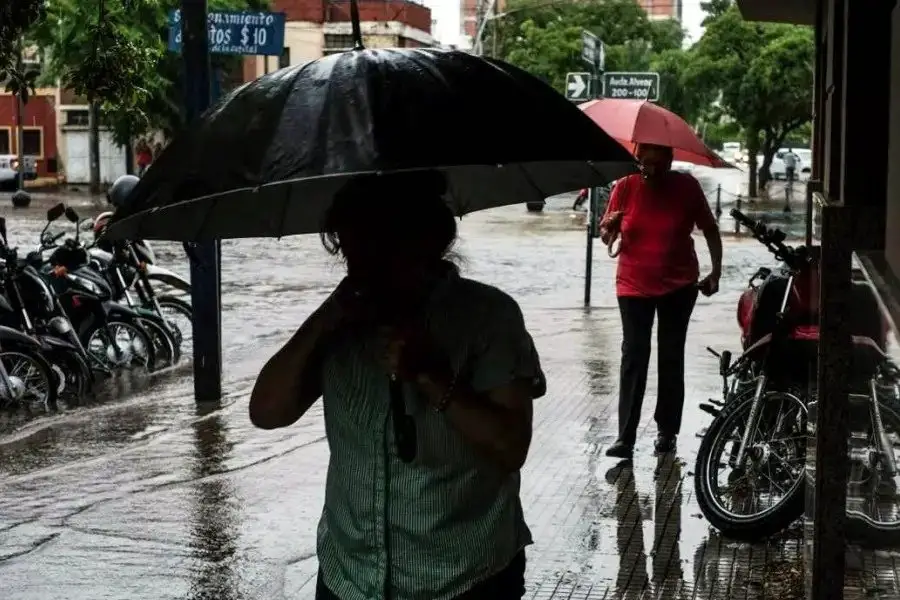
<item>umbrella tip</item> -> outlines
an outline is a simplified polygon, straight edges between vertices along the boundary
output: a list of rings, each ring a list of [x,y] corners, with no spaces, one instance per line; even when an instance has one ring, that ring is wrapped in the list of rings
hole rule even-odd
[[[361,33],[360,18],[358,0],[350,0],[350,13],[354,50],[363,50],[364,46]]]

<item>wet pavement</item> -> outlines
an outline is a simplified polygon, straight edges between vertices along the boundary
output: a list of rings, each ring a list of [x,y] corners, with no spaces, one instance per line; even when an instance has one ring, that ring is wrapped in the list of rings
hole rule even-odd
[[[219,406],[196,406],[189,378],[181,372],[131,383],[127,398],[18,424],[0,435],[0,598],[7,600],[312,599],[316,574],[315,529],[321,511],[328,454],[320,403],[294,427],[276,431],[254,430],[247,417],[247,397],[260,366],[326,296],[341,276],[341,265],[322,250],[316,236],[223,242],[223,329],[225,397]],[[750,239],[726,236],[726,262],[720,294],[698,300],[687,344],[687,397],[683,430],[676,456],[658,459],[652,455],[655,364],[651,364],[650,384],[633,468],[602,455],[615,436],[620,327],[613,286],[614,265],[600,245],[594,264],[592,308],[582,308],[585,236],[567,198],[552,200],[543,214],[528,214],[523,207],[508,207],[463,218],[459,249],[465,274],[498,286],[519,300],[547,370],[548,394],[536,403],[533,449],[523,473],[523,505],[536,542],[528,551],[528,599],[687,598],[800,598],[801,544],[797,531],[762,545],[739,544],[719,537],[700,516],[693,495],[693,465],[700,432],[710,419],[697,404],[722,392],[716,363],[704,347],[738,348],[735,307],[740,292],[758,265],[773,263],[765,249]],[[37,197],[32,209],[8,213],[11,243],[35,246],[44,212],[56,199]],[[188,273],[180,245],[155,244],[162,265]],[[867,598],[890,597],[885,583],[860,584]],[[800,212],[786,217],[793,232],[803,230]],[[892,565],[892,554],[855,559]],[[715,189],[717,180],[695,171],[706,189]],[[101,210],[83,201],[73,202],[79,211]],[[722,231],[732,231],[731,218],[722,216]],[[703,240],[697,239],[703,264],[708,265]]]

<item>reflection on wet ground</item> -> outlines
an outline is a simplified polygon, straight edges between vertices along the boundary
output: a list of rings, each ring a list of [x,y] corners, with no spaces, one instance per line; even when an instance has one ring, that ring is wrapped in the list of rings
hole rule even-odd
[[[341,267],[322,251],[315,236],[281,240],[242,240],[223,243],[223,288],[226,397],[217,405],[195,406],[190,381],[182,372],[134,383],[128,399],[106,402],[61,415],[8,424],[0,439],[0,593],[4,600],[184,599],[249,600],[280,598],[312,599],[316,572],[315,531],[322,504],[327,454],[320,404],[292,429],[266,432],[252,429],[246,414],[246,399],[259,367],[340,279]],[[613,287],[614,264],[600,252],[594,266],[593,308],[582,309],[584,235],[568,199],[559,199],[538,216],[516,206],[464,218],[460,248],[466,274],[502,287],[520,301],[546,367],[549,391],[536,405],[533,448],[523,476],[523,503],[537,543],[529,549],[528,598],[616,599],[673,598],[793,598],[791,572],[801,568],[798,540],[790,535],[766,545],[738,544],[719,538],[701,518],[693,496],[693,463],[699,440],[695,435],[710,419],[696,404],[721,392],[716,363],[704,347],[737,347],[738,337],[734,311],[738,295],[757,266],[773,262],[764,249],[750,240],[728,237],[721,293],[698,301],[688,343],[687,404],[678,455],[657,459],[652,454],[653,425],[648,407],[633,464],[618,464],[602,454],[616,436],[616,397],[620,328]],[[37,200],[33,209],[13,213],[9,227],[13,243],[34,246],[48,200]],[[161,263],[187,273],[179,245],[157,244]],[[652,406],[655,386],[651,383],[646,406]],[[891,555],[872,555],[887,566]],[[730,217],[723,216],[723,230],[731,227]]]

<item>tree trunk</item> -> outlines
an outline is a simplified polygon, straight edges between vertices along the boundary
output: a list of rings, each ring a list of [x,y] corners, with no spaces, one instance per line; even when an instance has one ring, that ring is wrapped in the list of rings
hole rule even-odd
[[[757,156],[759,149],[759,131],[754,129],[748,132],[747,143],[747,149],[748,155],[747,160],[749,169],[748,188],[748,199],[756,199],[758,195],[758,175]]]
[[[16,106],[16,148],[18,160],[18,170],[16,186],[18,190],[24,190],[25,186],[25,175],[26,167],[24,149],[24,131],[23,127],[24,121],[25,103],[22,96],[22,92],[20,91],[14,95]]]
[[[127,143],[124,148],[125,152],[126,170],[126,174],[131,175],[135,175],[135,166],[134,145],[132,137],[130,133],[131,132],[130,127],[128,133],[129,133]]]
[[[99,108],[96,102],[89,99],[89,167],[89,185],[91,194],[98,196],[101,192],[100,146],[99,133]]]

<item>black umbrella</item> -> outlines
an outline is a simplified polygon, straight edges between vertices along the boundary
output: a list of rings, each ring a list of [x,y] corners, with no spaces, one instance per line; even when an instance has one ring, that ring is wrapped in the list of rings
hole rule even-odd
[[[334,55],[266,75],[234,91],[166,149],[135,189],[127,207],[118,211],[108,231],[114,237],[195,241],[220,238],[270,237],[317,232],[333,196],[353,175],[438,168],[447,176],[447,198],[458,215],[507,204],[540,201],[552,195],[584,187],[599,186],[635,170],[632,156],[566,99],[540,80],[509,64],[461,52],[432,49],[360,49]]]

